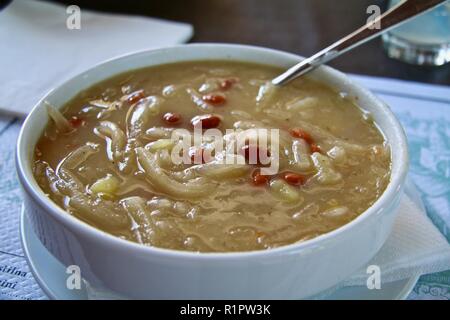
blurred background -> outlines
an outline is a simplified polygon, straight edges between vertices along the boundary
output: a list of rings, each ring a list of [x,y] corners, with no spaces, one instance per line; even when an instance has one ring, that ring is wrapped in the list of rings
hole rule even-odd
[[[388,0],[276,0],[169,0],[153,0],[149,1],[129,0],[124,1],[106,0],[85,0],[81,1],[67,0],[48,0],[54,2],[79,5],[83,9],[154,17],[190,23],[194,28],[194,36],[190,42],[226,42],[258,45],[287,51],[305,56],[311,55],[367,22],[369,15],[366,11],[369,5],[379,5],[384,12],[388,5]],[[438,84],[450,84],[450,64],[437,67],[430,67],[411,65],[389,58],[383,49],[381,38],[377,38],[329,64],[345,72]]]

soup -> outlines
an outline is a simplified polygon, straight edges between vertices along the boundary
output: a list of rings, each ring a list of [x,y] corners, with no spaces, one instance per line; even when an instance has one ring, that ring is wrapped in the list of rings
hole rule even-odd
[[[269,66],[227,61],[193,61],[145,68],[114,76],[79,93],[59,111],[48,104],[49,122],[36,145],[34,159],[34,175],[42,190],[69,214],[101,230],[124,239],[155,247],[202,252],[230,252],[268,249],[307,240],[336,229],[354,219],[372,205],[381,195],[390,181],[390,149],[370,115],[356,105],[357,99],[335,91],[323,84],[304,77],[281,87],[271,86],[269,80],[280,73],[280,69]]]

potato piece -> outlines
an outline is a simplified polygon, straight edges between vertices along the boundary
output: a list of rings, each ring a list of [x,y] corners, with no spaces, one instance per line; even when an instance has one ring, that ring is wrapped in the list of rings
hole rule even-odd
[[[334,170],[330,158],[318,152],[314,152],[311,157],[316,168],[318,172],[316,175],[317,180],[322,184],[333,184],[338,182],[342,179],[342,175],[338,172]]]
[[[290,185],[283,180],[281,179],[274,179],[270,184],[270,189],[272,194],[276,197],[284,201],[290,202],[294,202],[298,203],[303,201],[301,200],[303,200],[298,191],[296,188]]]
[[[344,148],[340,146],[335,146],[327,152],[327,155],[337,164],[341,164],[345,163],[347,157],[346,152]]]
[[[112,175],[113,174],[108,174],[108,175],[98,180],[93,184],[92,184],[90,188],[91,192],[98,194],[104,194],[112,196],[116,193],[119,187],[120,183],[119,179]]]
[[[170,151],[173,147],[175,143],[172,139],[159,139],[159,140],[152,142],[146,145],[146,149],[147,149],[152,152],[154,152],[162,150],[166,150]]]

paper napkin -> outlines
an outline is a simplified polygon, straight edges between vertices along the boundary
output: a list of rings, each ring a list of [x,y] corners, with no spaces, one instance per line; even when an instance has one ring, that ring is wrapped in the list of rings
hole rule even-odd
[[[16,115],[25,116],[37,102],[41,98],[51,89],[71,77],[105,60],[129,53],[146,49],[171,45],[187,41],[192,35],[193,30],[191,25],[145,17],[117,15],[93,12],[80,8],[80,29],[71,29],[67,28],[67,18],[71,28],[75,25],[70,15],[74,13],[65,6],[38,1],[15,0],[0,13],[0,85],[0,110]]]

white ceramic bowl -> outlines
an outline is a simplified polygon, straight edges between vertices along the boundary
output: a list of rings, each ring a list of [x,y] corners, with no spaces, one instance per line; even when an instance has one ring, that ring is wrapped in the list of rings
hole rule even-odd
[[[106,78],[128,70],[166,63],[193,60],[233,60],[254,62],[287,68],[300,60],[299,56],[264,48],[224,44],[190,44],[132,54],[105,62],[71,79],[49,93],[35,106],[23,125],[18,142],[17,155],[17,165],[18,175],[24,191],[25,210],[38,237],[49,251],[65,265],[78,265],[84,278],[94,285],[102,285],[126,296],[136,298],[229,299],[267,299],[304,298],[328,288],[343,280],[368,261],[382,246],[391,230],[402,192],[408,165],[407,145],[405,136],[401,126],[387,106],[367,90],[360,87],[341,73],[328,67],[322,67],[313,72],[311,76],[357,98],[360,106],[371,113],[390,144],[392,151],[392,169],[391,180],[384,194],[366,211],[354,220],[338,229],[310,240],[269,250],[237,253],[194,253],[148,247],[120,239],[98,230],[68,214],[45,196],[33,177],[31,161],[35,145],[47,122],[47,115],[42,101],[46,100],[56,107],[60,107],[80,91]]]

